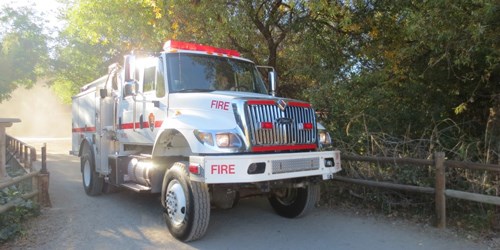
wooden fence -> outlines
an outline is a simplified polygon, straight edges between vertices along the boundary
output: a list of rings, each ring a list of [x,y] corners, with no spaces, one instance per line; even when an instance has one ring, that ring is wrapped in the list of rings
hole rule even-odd
[[[433,166],[435,170],[435,187],[424,187],[390,183],[350,178],[339,176],[335,176],[333,180],[337,181],[375,187],[393,189],[410,192],[433,194],[435,195],[436,226],[439,228],[446,228],[446,197],[461,199],[497,205],[500,205],[500,197],[460,191],[454,190],[446,189],[446,168],[459,168],[473,170],[482,170],[500,173],[500,165],[488,164],[480,164],[476,163],[445,160],[445,153],[439,152],[434,154],[434,159],[432,160],[406,158],[376,157],[345,155],[341,157],[343,161],[368,162],[379,164],[391,164],[417,166]]]
[[[39,171],[35,171],[24,175],[22,176],[16,177],[6,182],[4,182],[0,183],[0,189],[3,189],[7,187],[16,185],[21,182],[28,179],[31,179],[32,187],[32,188],[31,192],[24,194],[17,198],[12,200],[7,203],[0,206],[0,214],[9,210],[14,207],[18,204],[20,199],[30,199],[35,198],[35,200],[40,193],[38,189],[38,179]]]
[[[24,181],[31,180],[31,190],[27,193],[23,194],[7,203],[0,206],[0,213],[5,212],[15,207],[21,199],[33,199],[42,206],[47,207],[51,206],[48,190],[49,182],[49,174],[46,167],[46,145],[42,146],[42,150],[41,159],[42,157],[41,167],[39,170],[35,170],[34,165],[37,160],[36,149],[33,147],[10,136],[6,135],[6,151],[9,153],[6,158],[7,162],[11,162],[13,164],[17,164],[25,170],[26,174],[11,179],[0,183],[0,190],[8,187],[17,185]]]
[[[14,158],[24,167],[27,172],[32,172],[33,162],[35,162],[37,158],[36,149],[29,145],[6,134],[6,143],[7,151],[11,154],[7,161],[8,162]]]

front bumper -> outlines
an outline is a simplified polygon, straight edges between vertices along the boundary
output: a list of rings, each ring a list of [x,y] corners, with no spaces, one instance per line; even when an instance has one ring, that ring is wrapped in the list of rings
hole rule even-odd
[[[200,156],[190,156],[190,166],[196,166],[199,170],[199,174],[190,173],[191,180],[211,184],[234,183],[247,183],[288,179],[312,176],[322,176],[323,180],[332,179],[334,174],[341,170],[340,151],[320,151],[316,152],[288,153],[262,154],[236,155]],[[252,173],[251,168],[256,165],[265,166],[263,170],[258,173]]]

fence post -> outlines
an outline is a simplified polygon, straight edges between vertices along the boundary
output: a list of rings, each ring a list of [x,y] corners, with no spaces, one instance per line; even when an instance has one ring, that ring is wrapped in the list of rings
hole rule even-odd
[[[45,142],[41,150],[41,173],[45,174],[48,173],[46,163],[46,152],[47,152],[46,150],[47,146]]]
[[[24,167],[26,170],[30,170],[31,171],[30,161],[29,163],[28,158],[28,146],[26,145],[22,146],[24,147],[24,156],[23,154]]]
[[[446,185],[445,172],[444,159],[445,161],[445,154],[442,152],[436,152],[434,155],[434,163],[436,172],[435,175],[435,196],[436,218],[436,227],[442,229],[446,228],[446,204],[445,189]]]
[[[36,160],[37,156],[36,153],[36,149],[33,147],[31,147],[30,150],[30,158],[31,162],[37,161]]]
[[[40,205],[44,207],[51,207],[51,203],[49,193],[49,184],[50,174],[47,170],[46,159],[46,143],[44,143],[44,144],[41,151],[41,158],[42,164],[40,172],[36,178],[39,178],[38,187],[38,200]]]
[[[31,171],[35,170],[33,168],[33,162],[37,161],[36,160],[36,149],[33,147],[29,147],[29,165],[30,171]]]
[[[19,148],[20,146],[19,156],[18,158],[20,163],[24,163],[24,157],[23,159],[24,153],[24,147],[20,142],[20,144]]]

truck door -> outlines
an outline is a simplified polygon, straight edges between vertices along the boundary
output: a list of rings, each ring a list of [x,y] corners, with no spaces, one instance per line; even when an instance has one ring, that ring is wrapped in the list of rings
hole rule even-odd
[[[135,74],[137,79],[137,90],[135,95],[131,95],[124,97],[121,107],[121,117],[119,118],[121,122],[121,131],[123,142],[134,144],[153,145],[158,130],[166,116],[167,104],[167,96],[165,93],[165,82],[163,57],[155,58],[138,59],[136,63],[136,70]]]

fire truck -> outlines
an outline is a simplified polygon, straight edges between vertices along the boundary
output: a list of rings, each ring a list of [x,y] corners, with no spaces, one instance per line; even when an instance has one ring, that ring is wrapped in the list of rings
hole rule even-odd
[[[82,87],[79,93],[72,98],[72,147],[70,154],[80,157],[83,186],[87,195],[96,196],[116,188],[126,188],[136,192],[159,193],[166,224],[171,234],[177,239],[185,242],[198,239],[204,235],[209,224],[210,211],[213,206],[224,209],[234,207],[240,198],[258,195],[267,196],[271,206],[277,214],[289,218],[301,217],[316,205],[320,196],[320,181],[331,179],[341,169],[340,152],[336,150],[326,150],[331,143],[330,135],[316,120],[315,111],[310,103],[275,96],[277,77],[274,68],[256,66],[252,61],[241,57],[238,51],[199,44],[170,40],[164,44],[163,52],[152,54],[134,53],[124,56],[124,63],[109,65],[108,74]]]

